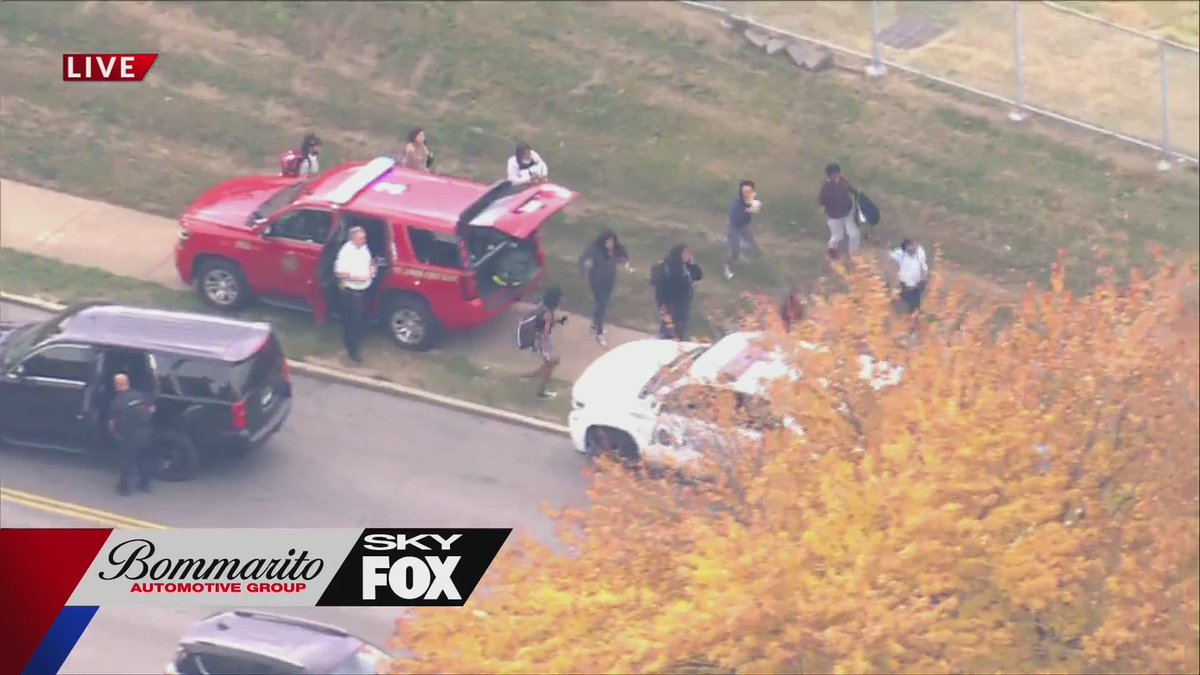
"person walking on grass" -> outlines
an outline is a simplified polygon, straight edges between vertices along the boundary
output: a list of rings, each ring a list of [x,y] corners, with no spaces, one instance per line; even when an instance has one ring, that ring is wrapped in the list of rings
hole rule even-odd
[[[797,284],[791,284],[789,291],[780,304],[779,310],[782,323],[785,331],[790,333],[794,325],[805,319],[807,314],[805,304]]]
[[[898,264],[897,275],[900,288],[900,297],[908,314],[912,315],[913,331],[916,327],[917,315],[920,310],[922,297],[929,275],[929,269],[925,252],[922,246],[910,239],[905,238],[890,254],[891,259]]]
[[[859,191],[845,178],[838,163],[831,163],[826,166],[825,172],[826,176],[819,193],[818,200],[826,215],[831,235],[828,245],[828,255],[831,260],[837,260],[842,242],[848,239],[848,256],[857,255],[861,247],[861,234],[854,216],[854,197]]]
[[[754,215],[761,211],[761,203],[757,198],[756,187],[753,181],[743,180],[739,183],[737,195],[731,203],[726,226],[726,238],[728,246],[728,254],[725,262],[724,273],[725,279],[733,279],[732,266],[739,261],[744,247],[758,255],[760,251],[751,229],[751,221]]]
[[[672,248],[663,261],[655,265],[651,272],[651,278],[660,319],[659,338],[687,341],[689,319],[694,292],[694,284],[703,278],[703,272],[686,244],[679,244]]]
[[[421,127],[416,127],[408,134],[406,143],[401,154],[399,164],[404,168],[421,171],[431,172],[434,161],[434,156],[426,144],[426,135]]]
[[[594,307],[592,331],[598,343],[603,346],[607,345],[604,323],[608,305],[615,287],[618,266],[624,266],[627,270],[632,271],[627,250],[621,243],[617,234],[611,230],[607,230],[585,249],[579,260],[581,276],[587,281],[594,299]]]
[[[564,315],[560,317],[555,314],[561,302],[562,292],[558,287],[550,287],[545,293],[541,301],[530,316],[523,319],[518,329],[518,339],[520,343],[521,326],[528,326],[532,332],[531,347],[540,360],[539,366],[529,373],[522,375],[522,379],[537,379],[539,387],[537,396],[542,399],[553,399],[557,393],[549,389],[553,374],[560,361],[553,347],[552,332],[555,326],[565,324],[568,317]]]

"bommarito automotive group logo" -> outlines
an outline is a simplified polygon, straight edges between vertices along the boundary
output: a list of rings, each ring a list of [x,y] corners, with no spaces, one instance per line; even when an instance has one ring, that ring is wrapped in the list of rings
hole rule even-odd
[[[113,530],[71,597],[69,605],[217,606],[235,604],[254,606],[462,606],[474,591],[508,537],[512,529],[210,529],[151,531]]]
[[[244,591],[250,593],[297,593],[307,589],[307,583],[318,577],[325,566],[324,559],[310,558],[307,550],[288,549],[283,558],[175,558],[157,557],[154,542],[144,538],[135,538],[118,544],[110,549],[107,558],[110,568],[99,573],[99,578],[108,582],[121,579],[132,582],[130,593],[240,593]]]

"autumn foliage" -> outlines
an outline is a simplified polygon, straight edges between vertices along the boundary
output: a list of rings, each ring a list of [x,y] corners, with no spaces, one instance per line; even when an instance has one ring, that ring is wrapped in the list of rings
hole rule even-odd
[[[868,269],[848,278],[849,289],[812,302],[812,319],[790,333],[768,332],[806,376],[772,392],[776,415],[795,417],[805,433],[772,432],[762,442],[716,440],[706,483],[653,478],[605,465],[594,473],[588,512],[559,514],[568,553],[527,542],[503,554],[465,610],[430,610],[398,623],[397,646],[414,654],[393,664],[395,672],[443,673],[838,672],[1200,672],[1198,393],[1197,267],[1164,265],[1153,275],[1106,281],[1086,298],[1071,295],[1058,268],[1050,291],[1032,291],[1011,307],[968,307],[963,293],[933,285],[917,342],[890,308],[891,298]],[[902,384],[876,391],[861,378],[857,358],[865,353],[905,368]],[[827,353],[796,348],[800,339],[825,345]],[[733,414],[714,403],[714,420]]]

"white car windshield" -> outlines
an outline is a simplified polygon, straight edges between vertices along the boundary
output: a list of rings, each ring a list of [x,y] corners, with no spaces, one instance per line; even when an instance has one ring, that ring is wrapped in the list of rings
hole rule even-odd
[[[658,371],[643,388],[641,396],[659,389],[663,385],[687,374],[697,359],[709,349],[711,345],[699,345],[681,353],[669,363]]]

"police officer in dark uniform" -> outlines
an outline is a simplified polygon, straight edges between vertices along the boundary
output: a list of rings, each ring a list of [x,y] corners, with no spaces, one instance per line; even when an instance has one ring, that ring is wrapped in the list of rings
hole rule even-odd
[[[155,408],[151,397],[130,387],[128,374],[117,374],[113,379],[115,394],[110,410],[109,430],[114,440],[120,473],[117,489],[123,495],[128,495],[135,486],[142,491],[150,492],[151,466],[150,450],[152,433],[152,421]]]

